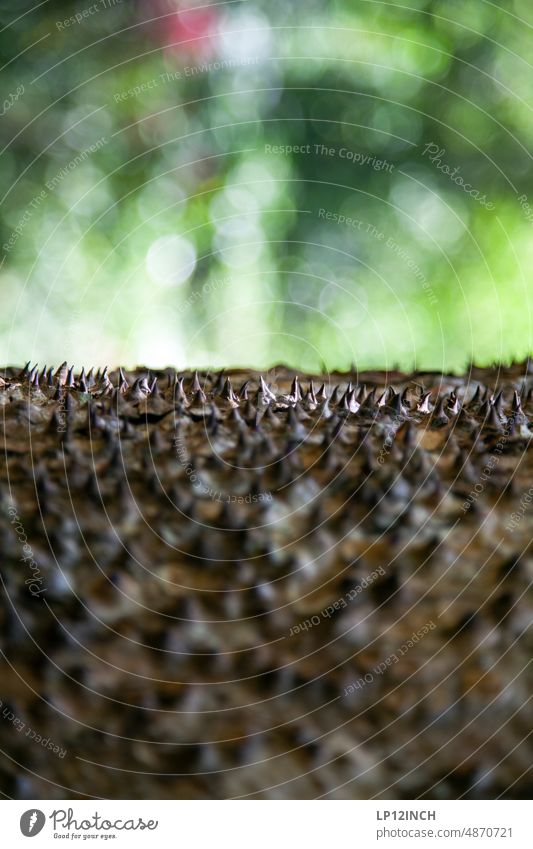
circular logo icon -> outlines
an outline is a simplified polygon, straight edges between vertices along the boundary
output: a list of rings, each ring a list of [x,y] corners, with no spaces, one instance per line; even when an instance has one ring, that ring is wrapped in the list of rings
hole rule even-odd
[[[32,837],[36,835],[41,831],[45,824],[46,818],[44,813],[37,809],[30,809],[22,814],[20,821],[20,828],[23,835],[27,837]]]

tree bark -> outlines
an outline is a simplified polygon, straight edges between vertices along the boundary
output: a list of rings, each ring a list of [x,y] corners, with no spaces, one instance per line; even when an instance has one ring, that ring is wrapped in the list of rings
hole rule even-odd
[[[530,541],[533,515],[530,451],[533,380],[529,362],[498,369],[470,369],[469,374],[374,372],[312,376],[279,367],[266,374],[236,369],[219,374],[148,370],[76,373],[65,364],[55,371],[5,368],[0,381],[4,451],[0,483],[1,582],[0,791],[13,798],[366,798],[529,798],[533,789],[530,767],[532,618]]]

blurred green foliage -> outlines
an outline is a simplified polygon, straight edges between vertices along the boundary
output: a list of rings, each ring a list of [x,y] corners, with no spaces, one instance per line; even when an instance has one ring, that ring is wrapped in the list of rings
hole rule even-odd
[[[528,0],[500,4],[479,0],[411,0],[407,3],[350,0],[281,2],[277,0],[178,5],[177,0],[72,2],[4,0],[0,13],[2,80],[0,179],[2,264],[0,280],[3,361],[73,362],[77,364],[226,365],[238,363],[266,367],[280,360],[305,369],[392,365],[460,369],[470,360],[487,363],[523,356],[531,349],[531,277],[533,177],[529,147],[533,128],[531,45],[533,8]]]

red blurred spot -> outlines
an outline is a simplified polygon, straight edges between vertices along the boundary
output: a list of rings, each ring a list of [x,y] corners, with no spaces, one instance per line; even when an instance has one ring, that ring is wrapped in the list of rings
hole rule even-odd
[[[216,9],[202,8],[184,8],[162,18],[160,22],[160,34],[164,50],[179,52],[180,56],[185,55],[189,57],[202,58],[214,54],[215,40],[217,33],[218,15]]]

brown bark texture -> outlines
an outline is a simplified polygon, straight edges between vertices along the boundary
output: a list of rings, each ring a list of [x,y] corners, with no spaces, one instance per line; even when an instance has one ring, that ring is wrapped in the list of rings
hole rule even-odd
[[[65,363],[57,369],[4,368],[0,380],[2,462],[0,478],[1,597],[0,612],[0,792],[12,798],[314,799],[527,798],[531,796],[533,601],[531,438],[533,430],[533,375],[530,361],[502,368],[471,368],[464,374],[380,372],[304,375],[280,366],[262,374],[240,368],[217,373],[146,369],[78,372]]]

